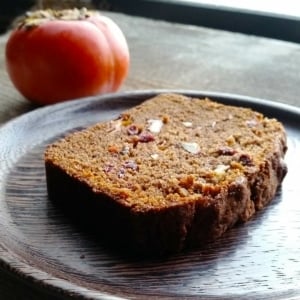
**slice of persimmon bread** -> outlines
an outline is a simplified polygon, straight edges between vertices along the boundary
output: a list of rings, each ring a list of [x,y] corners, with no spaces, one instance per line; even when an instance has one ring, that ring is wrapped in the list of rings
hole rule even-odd
[[[287,147],[285,130],[282,124],[274,118],[268,118],[257,112],[247,108],[226,105],[206,99],[196,99],[177,94],[161,94],[123,112],[117,119],[97,124],[81,131],[70,134],[47,147],[45,154],[46,175],[49,197],[55,201],[64,202],[66,207],[70,210],[79,203],[84,207],[91,206],[90,216],[82,214],[82,218],[94,219],[94,227],[102,228],[115,241],[121,240],[141,252],[165,254],[180,251],[187,247],[204,245],[208,241],[218,238],[228,229],[239,222],[245,222],[272,200],[288,169],[283,160]]]

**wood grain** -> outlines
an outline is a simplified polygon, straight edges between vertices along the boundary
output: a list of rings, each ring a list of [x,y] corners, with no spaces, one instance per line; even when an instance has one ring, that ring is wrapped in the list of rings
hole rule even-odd
[[[300,45],[292,43],[197,27],[181,25],[105,12],[109,16],[117,22],[124,32],[129,44],[131,55],[131,66],[129,75],[121,91],[163,88],[171,88],[208,90],[248,95],[290,104],[300,107],[300,87],[299,83],[300,69]],[[229,235],[228,242],[222,240],[217,243],[216,252],[200,252],[190,258],[181,257],[169,264],[165,263],[156,272],[157,264],[138,264],[124,263],[118,270],[116,265],[118,261],[111,261],[112,269],[126,275],[127,265],[138,273],[128,272],[128,276],[114,286],[121,290],[129,283],[142,291],[142,276],[152,280],[146,290],[161,295],[162,291],[176,298],[214,298],[214,296],[201,296],[208,286],[230,298],[237,291],[249,291],[251,297],[255,299],[258,293],[247,288],[247,281],[251,282],[252,289],[258,279],[257,288],[263,292],[268,291],[275,298],[297,298],[299,286],[299,249],[299,209],[297,202],[299,190],[296,180],[299,176],[299,122],[283,115],[290,133],[288,159],[293,171],[290,171],[283,189],[284,201],[280,198],[276,201],[254,220],[254,224],[270,224],[265,229],[265,237],[258,236],[251,224],[243,229],[234,229]],[[0,135],[0,165],[0,195],[1,217],[3,211],[6,218],[1,219],[0,235],[6,237],[6,243],[0,245],[1,266],[0,271],[0,299],[51,299],[72,298],[72,294],[59,292],[43,285],[36,285],[34,277],[24,278],[24,267],[14,263],[8,264],[2,260],[23,258],[22,250],[17,233],[23,236],[22,225],[8,214],[7,207],[5,185],[7,173],[17,167],[17,160],[24,155],[30,158],[29,162],[22,161],[28,169],[32,160],[31,151],[38,156],[46,140],[74,127],[73,120],[68,123],[63,121],[56,126],[47,115],[38,116],[51,135],[42,136],[48,131],[39,129],[40,122],[22,132],[19,126],[15,129],[5,127],[6,136]],[[5,46],[8,34],[0,36],[0,126],[19,115],[37,109],[18,93],[11,83],[5,70]],[[39,245],[30,246],[31,237],[43,243],[43,237],[50,234],[46,225],[41,227],[41,233],[36,227],[25,236],[24,250],[28,255],[24,263],[34,261],[39,266],[43,266],[43,256],[34,257],[40,250]],[[51,260],[51,264],[58,265],[64,261],[58,250],[72,239],[71,234],[56,244],[58,257]],[[22,216],[22,209],[26,212],[26,202],[18,211],[27,229],[34,223],[33,218]],[[75,126],[80,126],[94,120],[92,110],[88,109],[88,117]],[[225,291],[221,274],[227,277],[227,284],[233,288]],[[65,120],[59,111],[52,111],[55,120]],[[228,267],[232,267],[228,262],[232,258],[236,259],[235,269],[228,271]],[[193,279],[188,279],[188,274],[195,264]],[[27,189],[26,180],[20,179],[23,183],[18,188]],[[21,123],[32,125],[32,116]],[[88,265],[93,263],[86,257],[80,260]],[[23,199],[10,200],[11,210],[15,201],[22,203]],[[41,208],[33,207],[37,219]],[[237,284],[231,281],[240,277],[244,279]],[[184,286],[181,295],[176,295],[180,286]],[[162,287],[153,284],[155,279],[161,283]],[[245,247],[253,250],[248,253],[244,251]],[[20,256],[16,256],[15,249],[19,249]],[[281,111],[274,109],[272,113],[276,111],[280,117]],[[72,112],[72,116],[76,119],[78,115]],[[182,263],[182,268],[173,267]],[[250,263],[251,267],[250,271],[246,268]],[[287,286],[282,285],[287,278]],[[130,298],[140,298],[135,294]],[[243,246],[237,249],[236,243]],[[205,264],[201,257],[207,258]],[[49,120],[47,125],[42,120]],[[34,167],[39,164],[34,160]],[[108,277],[107,282],[114,282]],[[54,240],[59,241],[56,234]],[[179,286],[174,285],[177,280]],[[270,243],[268,248],[263,247]]]
[[[109,12],[103,12],[116,22],[122,29],[128,41],[131,55],[131,63],[129,75],[121,90],[168,89],[166,88],[205,90],[247,95],[300,106],[300,86],[298,82],[300,75],[300,45],[281,41],[199,27],[176,24],[161,21],[157,21]],[[16,116],[35,108],[17,92],[11,83],[5,70],[5,46],[9,33],[0,37],[0,125]]]
[[[144,259],[124,255],[122,249],[113,252],[92,233],[86,231],[72,222],[56,207],[47,199],[43,158],[43,150],[48,143],[72,130],[81,128],[97,121],[106,120],[118,115],[124,109],[138,103],[153,94],[145,93],[126,93],[119,96],[111,96],[72,102],[37,110],[10,123],[0,129],[1,140],[6,142],[0,144],[0,262],[2,267],[20,281],[19,289],[26,287],[28,295],[46,295],[52,299],[125,299],[279,299],[285,299],[300,296],[300,251],[298,246],[300,242],[300,208],[299,201],[295,201],[300,190],[295,181],[299,175],[300,165],[297,159],[300,148],[300,132],[297,124],[300,114],[300,110],[249,98],[217,95],[211,98],[228,103],[249,106],[277,117],[283,122],[287,129],[289,150],[286,159],[290,170],[282,187],[271,204],[246,224],[235,227],[220,239],[204,248],[180,254],[164,259]]]

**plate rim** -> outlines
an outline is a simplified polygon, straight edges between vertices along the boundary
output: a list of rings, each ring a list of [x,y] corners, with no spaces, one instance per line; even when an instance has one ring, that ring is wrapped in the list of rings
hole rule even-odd
[[[0,126],[0,136],[4,132],[20,125],[28,119],[36,119],[41,115],[67,109],[73,110],[77,107],[81,108],[93,103],[104,102],[113,99],[119,99],[123,97],[135,97],[139,98],[143,97],[148,98],[163,93],[174,93],[183,94],[192,97],[205,97],[225,100],[238,101],[238,105],[242,104],[246,106],[252,107],[251,103],[256,106],[269,108],[294,114],[296,116],[300,116],[300,107],[290,105],[265,99],[237,94],[198,90],[172,89],[157,89],[155,90],[144,90],[128,91],[96,96],[82,98],[37,108],[31,111],[14,118]],[[53,276],[42,269],[25,263],[19,260],[19,255],[7,249],[0,239],[0,264],[3,269],[32,285],[35,287],[38,286],[45,289],[45,293],[64,294],[67,296],[70,291],[75,292],[75,296],[85,299],[104,299],[108,300],[117,299],[124,299],[124,298],[100,291],[92,290]],[[46,274],[48,277],[46,281],[42,276]]]
[[[91,102],[104,101],[116,98],[127,97],[140,97],[144,95],[153,96],[162,93],[174,93],[183,94],[192,97],[222,98],[228,100],[233,100],[241,102],[244,104],[251,103],[261,107],[265,106],[273,108],[277,110],[283,110],[295,114],[300,114],[300,107],[285,103],[264,98],[248,96],[247,95],[207,90],[179,89],[156,89],[152,90],[144,89],[139,90],[127,91],[113,93],[109,93],[104,95],[93,96],[75,99],[53,104],[38,107],[30,111],[15,117],[1,125],[0,126],[0,132],[8,126],[12,126],[19,122],[23,122],[26,119],[42,113],[58,111],[63,108],[71,108],[76,105],[80,106]]]

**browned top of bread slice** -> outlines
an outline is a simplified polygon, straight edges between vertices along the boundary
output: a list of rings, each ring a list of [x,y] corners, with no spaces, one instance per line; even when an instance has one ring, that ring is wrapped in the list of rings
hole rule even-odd
[[[281,160],[286,149],[286,137],[282,124],[275,119],[266,118],[261,114],[250,109],[225,105],[205,99],[192,99],[178,94],[162,94],[122,113],[117,119],[95,125],[82,131],[74,133],[48,147],[45,153],[46,164],[50,164],[59,168],[75,179],[89,186],[93,191],[105,194],[123,206],[134,212],[159,211],[168,207],[187,204],[199,200],[203,207],[210,205],[212,201],[225,201],[224,195],[230,194],[229,188],[238,183],[250,187],[265,164]],[[275,184],[281,183],[280,177]]]

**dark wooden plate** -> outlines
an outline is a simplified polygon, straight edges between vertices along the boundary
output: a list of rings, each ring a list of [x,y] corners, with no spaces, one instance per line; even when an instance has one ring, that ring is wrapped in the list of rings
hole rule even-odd
[[[300,183],[300,131],[299,127],[300,109],[263,100],[233,95],[187,91],[176,91],[199,97],[208,96],[213,99],[226,103],[251,107],[283,122],[287,131],[289,148],[286,159],[290,171],[272,203],[247,223],[235,227],[216,242],[208,244],[205,248],[163,259],[144,260],[138,257],[130,257],[122,254],[122,250],[113,253],[91,234],[72,224],[64,214],[47,199],[43,158],[43,151],[46,145],[66,133],[89,125],[95,122],[114,118],[123,110],[137,104],[161,91],[140,91],[78,100],[39,109],[13,120],[0,129],[0,260],[1,266],[21,279],[44,290],[45,294],[62,295],[67,298],[96,299],[167,299],[171,298],[184,299],[279,299],[300,297]]]

